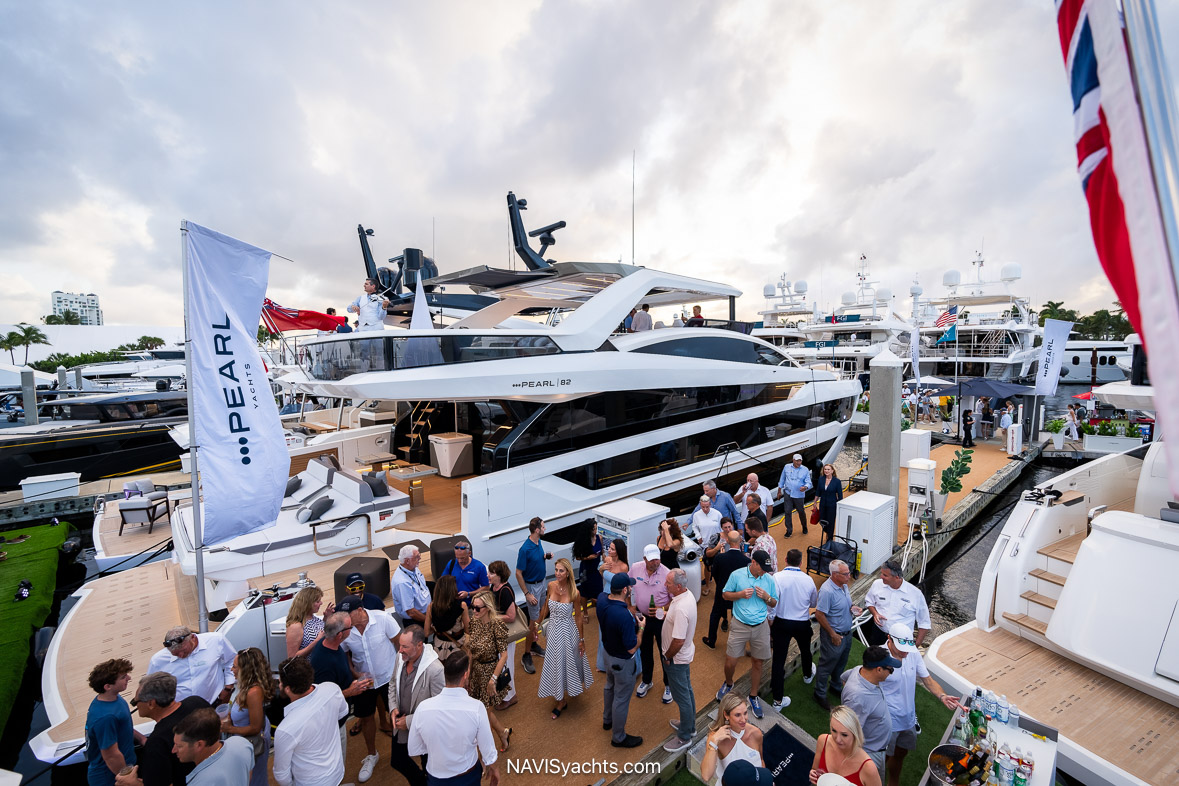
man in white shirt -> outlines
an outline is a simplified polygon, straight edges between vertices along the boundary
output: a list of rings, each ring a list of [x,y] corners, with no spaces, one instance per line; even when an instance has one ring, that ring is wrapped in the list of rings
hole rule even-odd
[[[696,707],[690,675],[690,667],[695,651],[693,640],[697,622],[697,608],[695,598],[688,590],[686,572],[678,567],[669,573],[664,583],[671,599],[664,622],[662,647],[663,667],[668,678],[672,696],[680,711],[679,720],[669,721],[676,732],[675,737],[663,746],[665,751],[677,753],[689,748],[695,734]]]
[[[760,499],[760,506],[767,522],[772,521],[773,505],[771,489],[761,486],[757,473],[748,473],[746,483],[732,496],[737,505],[739,521],[735,522],[743,530],[745,518],[749,512],[746,506],[741,504],[747,494],[757,494]]]
[[[887,783],[891,786],[899,786],[901,782],[901,771],[904,759],[908,752],[916,748],[916,728],[917,720],[915,702],[916,681],[920,679],[923,685],[949,709],[954,710],[959,706],[959,700],[945,691],[930,675],[921,655],[918,651],[911,627],[904,623],[898,622],[890,625],[887,642],[890,655],[901,662],[901,667],[895,670],[881,683],[890,716],[892,729],[885,752],[886,758]]]
[[[376,331],[383,330],[384,321],[390,301],[377,295],[378,283],[374,278],[365,278],[364,293],[356,298],[348,307],[348,311],[358,314],[359,320],[359,331]]]
[[[163,648],[151,656],[147,673],[168,672],[177,678],[176,700],[180,701],[189,696],[199,696],[214,706],[228,701],[235,679],[231,670],[236,653],[233,647],[223,635],[215,632],[196,634],[186,627],[178,626],[169,630],[166,635]]]
[[[871,586],[865,598],[865,606],[871,611],[875,625],[863,625],[863,632],[871,645],[884,645],[890,626],[898,622],[905,623],[916,631],[915,641],[919,647],[932,628],[927,602],[921,590],[904,580],[900,565],[891,559],[882,566],[880,576]]]
[[[401,626],[385,611],[364,609],[362,597],[351,595],[341,600],[335,609],[350,614],[352,626],[348,636],[339,647],[350,654],[353,671],[371,676],[373,686],[356,696],[353,703],[353,713],[359,718],[367,749],[367,755],[363,758],[358,780],[363,783],[369,780],[379,758],[376,748],[376,710],[380,707],[383,730],[391,732],[387,704],[388,684],[397,654],[397,642]]]
[[[275,731],[273,771],[274,777],[281,786],[339,786],[345,774],[345,768],[339,730],[349,711],[347,702],[338,686],[329,682],[313,685],[314,669],[305,656],[283,660],[278,670],[280,688],[291,702],[285,709],[283,719]]]
[[[413,723],[409,730],[408,754],[426,756],[427,783],[451,786],[480,786],[483,772],[479,756],[490,771],[489,786],[498,786],[497,748],[484,705],[467,693],[470,660],[465,651],[460,650],[451,654],[443,663],[446,686],[439,695],[422,701],[415,710]]]
[[[790,698],[784,695],[785,665],[791,640],[797,642],[802,663],[805,684],[810,684],[814,677],[814,667],[811,652],[812,625],[809,618],[817,600],[817,590],[811,577],[801,570],[802,551],[798,549],[791,549],[786,553],[786,568],[774,574],[774,579],[778,589],[779,601],[775,609],[770,631],[772,652],[771,677],[771,688],[774,710],[782,711],[790,705]]]
[[[649,304],[643,304],[640,310],[636,312],[632,318],[631,330],[636,333],[651,330],[653,327],[653,320],[649,313]]]

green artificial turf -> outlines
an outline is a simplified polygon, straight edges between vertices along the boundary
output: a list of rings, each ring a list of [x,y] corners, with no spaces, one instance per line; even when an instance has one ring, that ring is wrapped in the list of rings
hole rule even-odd
[[[901,784],[916,784],[924,774],[929,753],[939,742],[954,713],[946,707],[918,681],[916,689],[916,711],[923,731],[917,738],[917,749],[909,752],[903,764]],[[791,698],[791,705],[784,711],[787,717],[815,737],[828,731],[829,714],[818,706],[812,698],[814,685],[803,684],[803,671],[799,669],[786,679],[785,694]],[[860,666],[865,647],[855,638],[848,662],[848,668]],[[773,711],[770,706],[772,698],[767,691],[762,694],[763,706],[767,712]],[[827,698],[833,707],[838,703],[838,694],[830,693]]]
[[[0,551],[7,551],[7,559],[0,563],[0,734],[2,734],[18,692],[29,656],[31,636],[43,623],[52,605],[60,547],[68,535],[69,525],[40,526],[6,532],[5,537],[11,539],[24,534],[30,535],[29,540],[19,544],[0,544]],[[34,586],[29,598],[19,602],[13,601],[22,578],[29,580]]]

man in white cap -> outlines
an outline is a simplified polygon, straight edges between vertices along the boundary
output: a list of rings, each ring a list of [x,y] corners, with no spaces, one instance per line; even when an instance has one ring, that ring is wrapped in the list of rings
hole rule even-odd
[[[805,499],[806,491],[814,486],[811,471],[803,465],[803,456],[797,453],[793,455],[792,463],[783,469],[778,484],[784,504],[784,524],[786,528],[786,537],[791,537],[793,533],[793,512],[797,511],[803,534],[807,534],[807,522],[805,508]]]
[[[899,786],[904,759],[909,751],[916,748],[916,726],[915,689],[917,679],[948,708],[952,710],[959,706],[959,700],[944,690],[936,680],[931,677],[917,648],[912,627],[902,622],[896,622],[889,627],[887,645],[891,656],[902,663],[881,684],[890,715],[892,729],[885,752],[886,758],[887,781],[890,786]]]
[[[635,694],[639,698],[645,697],[653,683],[654,655],[655,645],[662,653],[663,647],[662,634],[665,612],[672,601],[665,584],[670,571],[660,560],[659,547],[649,543],[643,550],[643,560],[632,567],[628,575],[636,581],[632,594],[634,608],[645,616],[645,625],[640,643],[640,658],[642,669],[641,681]],[[666,671],[660,658],[664,684],[663,703],[668,704],[672,703],[672,695]]]

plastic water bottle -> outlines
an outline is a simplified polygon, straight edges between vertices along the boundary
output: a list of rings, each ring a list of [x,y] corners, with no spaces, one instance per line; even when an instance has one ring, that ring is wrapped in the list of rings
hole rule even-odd
[[[988,690],[985,694],[983,712],[992,718],[996,717],[997,703],[997,698],[993,691]]]
[[[1018,706],[1012,703],[1009,708],[1009,714],[1008,725],[1012,727],[1018,728],[1020,722],[1021,714]]]
[[[1001,786],[1010,786],[1012,785],[1017,767],[1015,761],[1009,753],[1004,752],[1000,754],[999,763],[999,779]]]
[[[995,715],[995,720],[1001,724],[1008,724],[1010,719],[1010,706],[1006,695],[1000,695],[997,705],[997,711]]]

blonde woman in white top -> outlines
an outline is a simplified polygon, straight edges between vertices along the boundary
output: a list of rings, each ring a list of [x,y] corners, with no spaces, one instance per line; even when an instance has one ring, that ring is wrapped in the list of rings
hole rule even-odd
[[[739,760],[746,760],[758,767],[764,766],[762,752],[762,731],[748,721],[749,706],[745,698],[730,691],[721,701],[715,721],[710,725],[705,752],[701,764],[701,777],[706,782],[720,783],[726,767]]]

